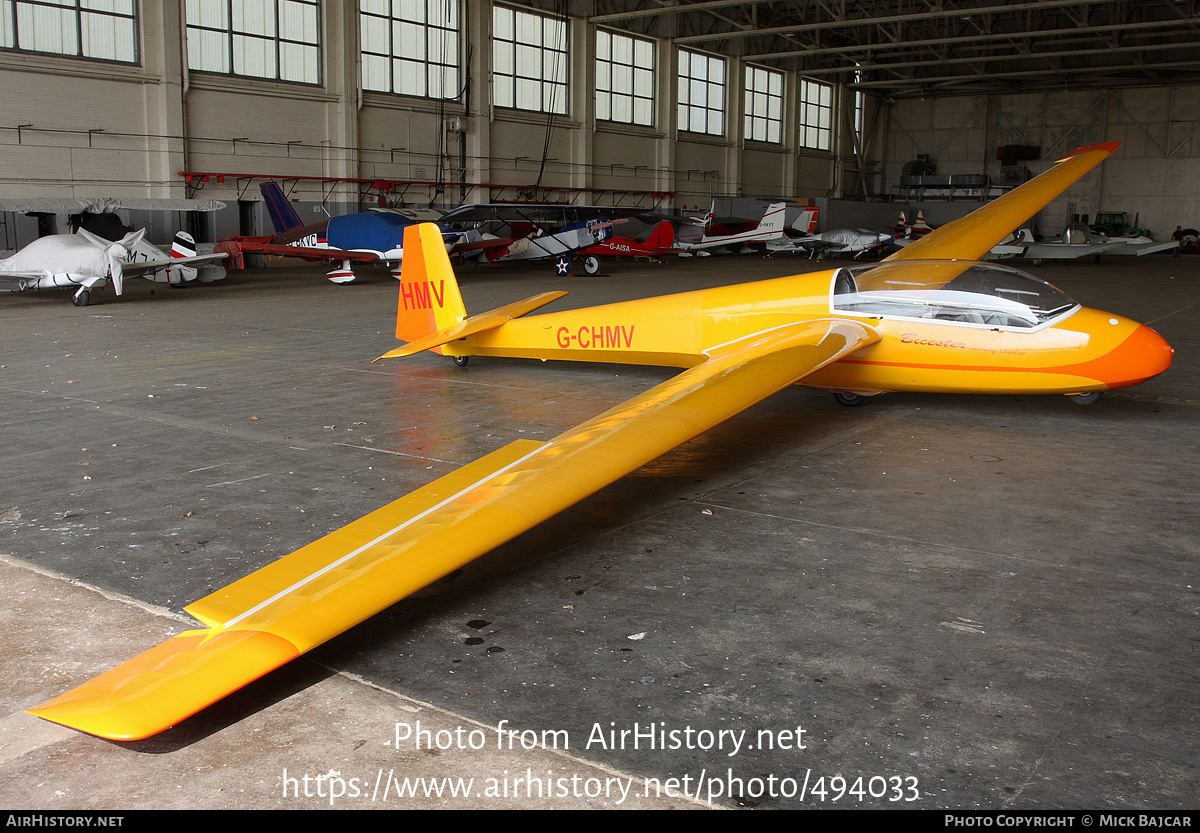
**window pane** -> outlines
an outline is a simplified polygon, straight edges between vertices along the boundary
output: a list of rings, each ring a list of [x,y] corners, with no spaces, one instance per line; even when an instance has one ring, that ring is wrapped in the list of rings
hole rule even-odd
[[[511,41],[514,39],[514,17],[515,13],[511,10],[498,7],[493,7],[493,37],[500,40]]]
[[[416,23],[424,23],[426,10],[424,0],[400,0],[399,4],[400,6],[398,14],[399,19]]]
[[[315,5],[302,4],[285,0],[280,7],[279,33],[282,38],[305,43],[315,44],[317,39],[318,24],[317,9]]]
[[[395,92],[402,94],[425,97],[426,93],[425,76],[418,70],[424,65],[416,62],[404,60],[395,60],[394,65],[394,76]]]
[[[259,77],[276,77],[275,54],[275,40],[236,35],[233,38],[233,55],[234,73]]]
[[[424,27],[402,22],[396,22],[393,35],[395,45],[395,54],[399,57],[418,60],[425,60],[425,31]]]
[[[189,68],[195,70],[225,73],[231,72],[229,61],[228,39],[221,33],[204,30],[189,31],[188,44]]]
[[[362,48],[365,53],[369,52],[378,55],[387,54],[390,47],[387,24],[378,17],[363,15],[360,21],[360,33]]]
[[[389,60],[385,57],[370,55],[363,55],[363,85],[365,89],[389,92],[391,87],[390,80]]]
[[[498,43],[494,45],[493,56],[493,72],[497,74],[510,75],[514,74],[514,44],[510,43]]]
[[[276,10],[274,2],[270,0],[242,0],[232,4],[233,14],[233,28],[235,32],[268,36],[274,36],[276,32]]]
[[[653,111],[652,102],[646,99],[639,98],[634,100],[634,124],[653,125]]]
[[[21,48],[37,51],[71,55],[80,54],[75,26],[74,11],[21,4],[17,7],[18,15],[17,24],[19,35],[19,44]]]
[[[189,26],[200,26],[208,28],[226,29],[230,25],[227,13],[228,5],[220,0],[188,0],[186,8],[187,18]]]
[[[540,17],[524,13],[516,13],[516,42],[530,46],[540,46],[542,42],[542,23]]]
[[[634,94],[640,97],[652,98],[654,90],[654,76],[652,70],[639,68],[634,71]]]

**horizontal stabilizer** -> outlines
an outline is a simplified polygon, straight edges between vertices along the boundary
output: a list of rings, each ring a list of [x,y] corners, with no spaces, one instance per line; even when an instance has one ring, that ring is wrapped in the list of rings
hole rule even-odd
[[[569,294],[565,291],[552,291],[539,294],[466,319],[451,327],[412,341],[381,356],[376,359],[410,356],[425,350],[431,349],[465,337],[496,328],[513,319],[523,316]]]

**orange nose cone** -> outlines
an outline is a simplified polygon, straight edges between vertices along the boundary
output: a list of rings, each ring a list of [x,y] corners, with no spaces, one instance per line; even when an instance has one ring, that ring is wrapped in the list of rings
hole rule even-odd
[[[1164,372],[1172,363],[1173,349],[1165,339],[1147,326],[1138,325],[1134,333],[1113,351],[1107,364],[1104,381],[1110,389],[1127,387],[1139,384]]]

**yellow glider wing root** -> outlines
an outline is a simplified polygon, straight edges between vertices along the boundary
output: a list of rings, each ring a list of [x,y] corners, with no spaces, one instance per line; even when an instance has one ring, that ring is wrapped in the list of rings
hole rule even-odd
[[[768,396],[879,338],[875,329],[850,320],[830,319],[791,324],[710,349],[704,362],[544,444],[527,441],[516,442],[187,607],[212,629],[183,634],[30,713],[111,739],[136,739],[164,730],[275,667],[333,637]]]
[[[1046,172],[964,217],[946,224],[885,259],[889,261],[922,259],[926,260],[949,259],[979,260],[996,244],[1056,198],[1076,181],[1120,147],[1121,142],[1108,142],[1077,149]]]

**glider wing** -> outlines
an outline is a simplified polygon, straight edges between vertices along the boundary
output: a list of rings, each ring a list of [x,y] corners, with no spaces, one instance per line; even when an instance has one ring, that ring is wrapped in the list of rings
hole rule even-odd
[[[189,606],[186,610],[209,626],[207,630],[187,631],[30,712],[40,717],[110,739],[133,740],[160,732],[498,546],[755,403],[879,338],[875,329],[848,319],[823,319],[792,323],[711,349],[704,362],[548,442],[517,441],[269,565]]]
[[[926,260],[959,259],[973,261],[979,260],[996,244],[1047,205],[1120,146],[1121,142],[1108,142],[1077,149],[1053,167],[1027,183],[978,209],[967,216],[943,225],[887,258],[888,261],[921,259]]]

